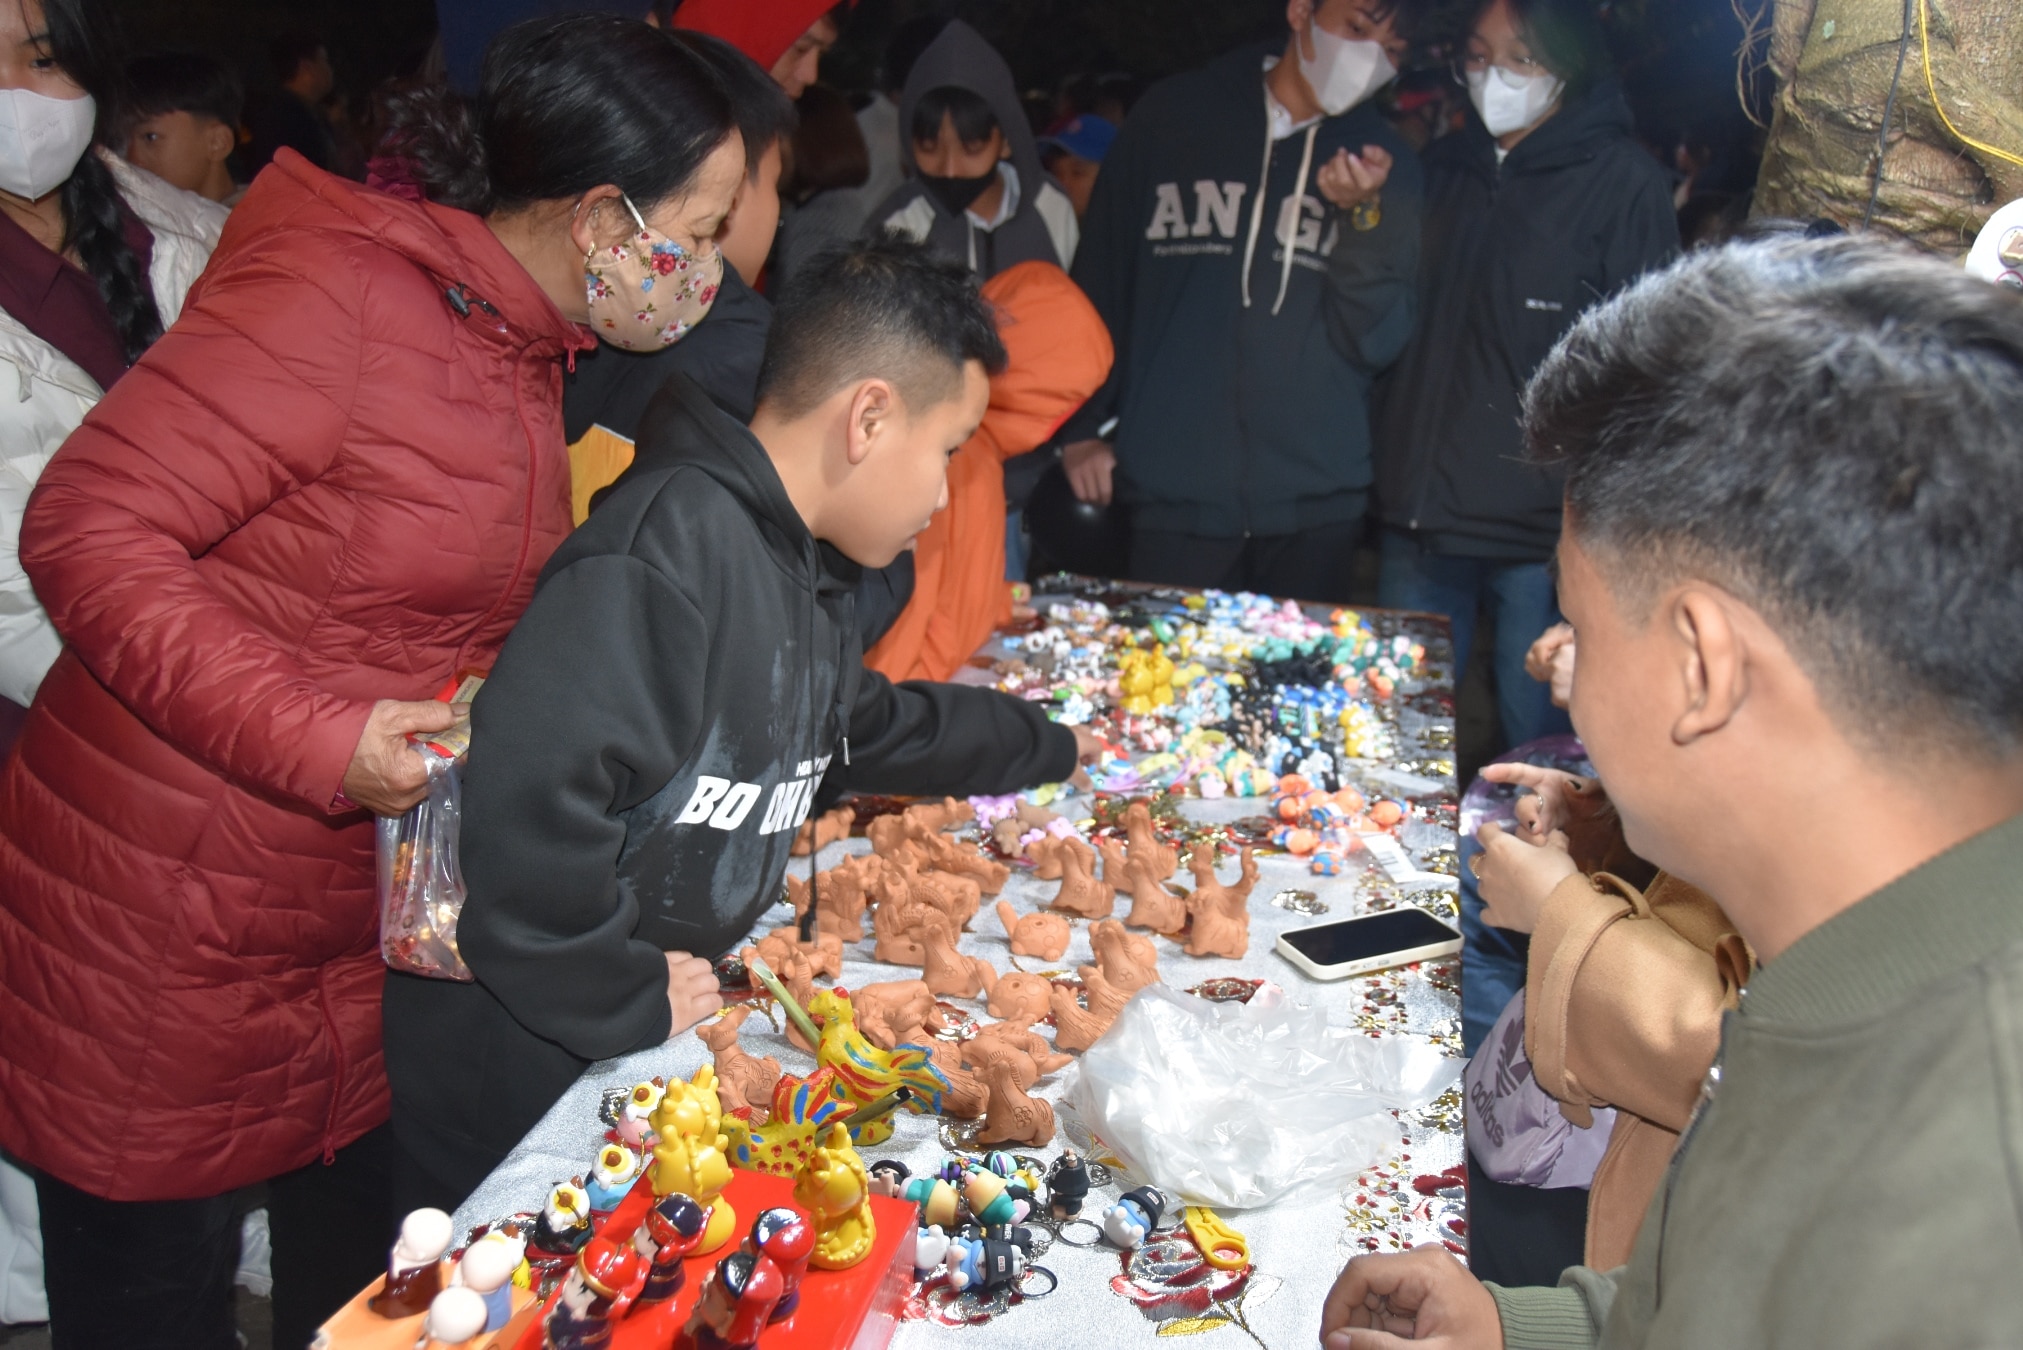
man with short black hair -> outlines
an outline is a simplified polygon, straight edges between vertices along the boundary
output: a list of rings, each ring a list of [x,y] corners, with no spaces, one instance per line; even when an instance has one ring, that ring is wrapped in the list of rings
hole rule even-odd
[[[438,1190],[423,1200],[454,1207],[593,1060],[659,1045],[719,1006],[711,960],[730,949],[777,899],[791,841],[825,777],[864,790],[937,795],[1008,791],[1068,777],[1097,744],[1024,700],[971,686],[890,682],[863,667],[851,612],[859,568],[890,564],[946,499],[946,461],[984,416],[990,376],[1005,360],[992,316],[966,273],[907,243],[886,241],[816,258],[781,295],[749,430],[682,377],[657,396],[640,430],[642,453],[662,466],[621,486],[557,552],[474,707],[473,753],[464,779],[462,854],[469,893],[457,936],[477,984],[390,977],[384,1001],[395,1132]]]
[[[335,141],[321,106],[335,88],[334,72],[325,42],[315,34],[299,30],[282,33],[270,44],[270,62],[279,90],[252,120],[250,162],[254,174],[267,165],[280,148],[293,149],[319,169],[331,170],[335,155]]]
[[[1571,715],[1635,854],[1714,895],[1760,963],[1723,1025],[1722,1048],[1625,1267],[1566,1270],[1556,1289],[1483,1286],[1440,1248],[1351,1260],[1322,1313],[1325,1350],[1392,1350],[1413,1340],[1454,1349],[1978,1346],[2014,1343],[2023,1303],[2023,743],[2023,303],[1951,266],[1866,240],[1783,240],[1697,253],[1584,315],[1548,357],[1526,393],[1526,438],[1533,455],[1564,465],[1566,525],[1558,551],[1563,607],[1579,638]],[[1564,848],[1504,840],[1477,867],[1484,884],[1537,895],[1572,869]]]

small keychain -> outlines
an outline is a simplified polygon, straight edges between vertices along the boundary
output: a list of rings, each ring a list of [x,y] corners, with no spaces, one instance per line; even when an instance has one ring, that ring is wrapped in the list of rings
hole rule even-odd
[[[1187,1206],[1183,1215],[1185,1226],[1209,1265],[1222,1270],[1239,1270],[1249,1265],[1249,1251],[1246,1239],[1210,1209],[1199,1206]]]

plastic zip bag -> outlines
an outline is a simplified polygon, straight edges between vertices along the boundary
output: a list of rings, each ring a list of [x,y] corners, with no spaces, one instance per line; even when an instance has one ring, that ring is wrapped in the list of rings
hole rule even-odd
[[[378,822],[378,868],[382,954],[390,968],[427,977],[465,982],[474,980],[457,949],[457,926],[466,893],[459,862],[460,788],[456,759],[427,744],[414,747],[428,765],[428,795],[399,818],[382,817]]]
[[[1293,1004],[1269,986],[1246,1004],[1215,1004],[1155,984],[1140,991],[1123,1009],[1109,1032],[1085,1053],[1065,1102],[1099,1148],[1114,1154],[1126,1170],[1190,1204],[1236,1208],[1263,1206],[1301,1186],[1341,1179],[1371,1165],[1398,1142],[1398,1124],[1391,1112],[1423,1109],[1458,1080],[1463,1065],[1420,1037],[1394,1034],[1374,1040],[1349,1027],[1331,1027],[1323,1010]]]

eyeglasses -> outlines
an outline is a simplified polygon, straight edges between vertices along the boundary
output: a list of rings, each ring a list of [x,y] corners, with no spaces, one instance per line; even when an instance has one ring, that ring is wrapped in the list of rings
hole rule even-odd
[[[1529,56],[1506,56],[1500,60],[1493,60],[1488,53],[1471,48],[1451,62],[1455,81],[1464,83],[1467,75],[1484,73],[1493,63],[1522,76],[1531,76],[1550,73],[1544,64]]]

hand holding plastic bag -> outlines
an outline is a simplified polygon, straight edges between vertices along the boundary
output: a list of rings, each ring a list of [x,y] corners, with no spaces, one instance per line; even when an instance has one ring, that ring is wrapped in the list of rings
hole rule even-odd
[[[1156,985],[1145,988],[1123,1009],[1111,1030],[1087,1052],[1066,1101],[1095,1139],[1136,1175],[1191,1204],[1243,1208],[1267,1204],[1299,1186],[1343,1178],[1375,1163],[1399,1136],[1392,1110],[1421,1110],[1457,1081],[1463,1066],[1420,1037],[1393,1035],[1374,1040],[1350,1028],[1330,1027],[1323,1012],[1262,993],[1247,1004],[1215,1004]]]
[[[381,942],[383,957],[392,969],[430,977],[468,982],[474,978],[457,951],[456,928],[466,893],[459,862],[460,789],[456,760],[428,746],[415,747],[428,766],[428,795],[405,815],[378,819],[378,876],[381,906]]]

